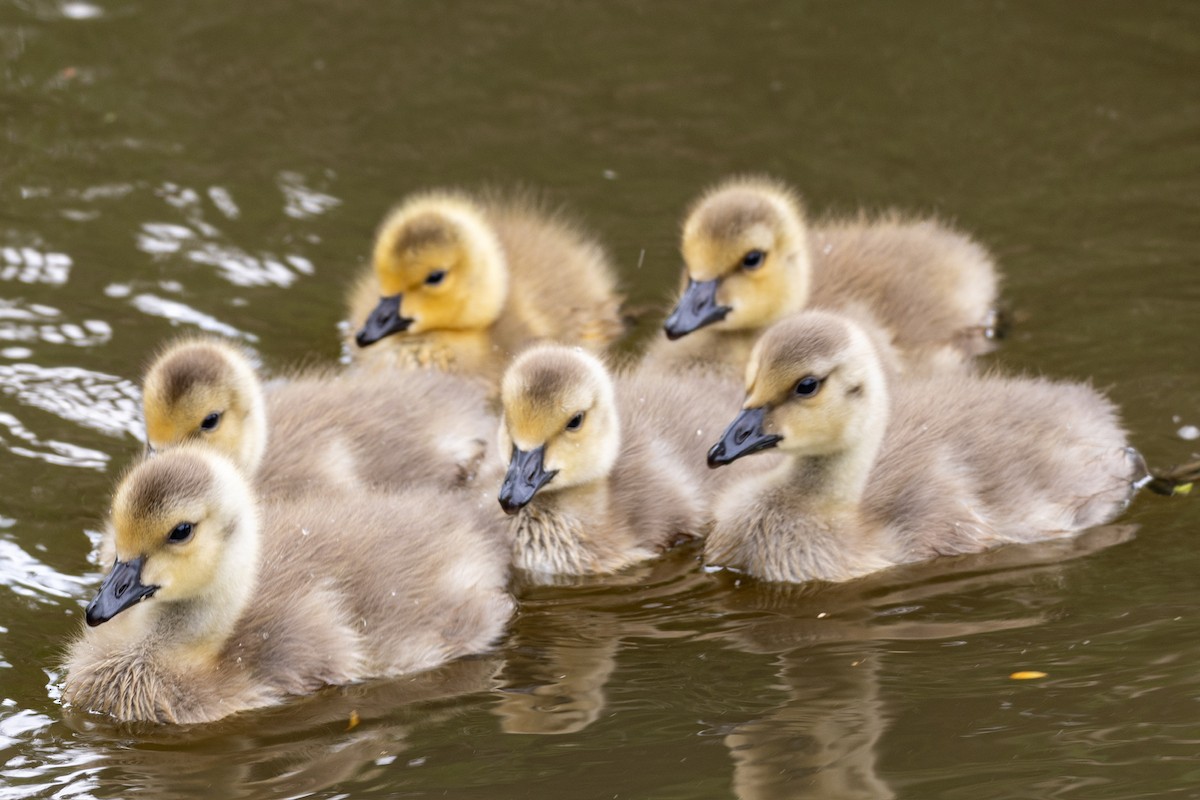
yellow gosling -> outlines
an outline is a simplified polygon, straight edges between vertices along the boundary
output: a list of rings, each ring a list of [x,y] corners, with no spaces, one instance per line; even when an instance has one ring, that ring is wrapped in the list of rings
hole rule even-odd
[[[783,184],[767,178],[738,178],[724,181],[703,194],[690,209],[683,224],[684,291],[664,326],[667,338],[652,345],[650,359],[663,362],[720,362],[741,371],[759,333],[777,321],[808,306],[841,310],[854,306],[864,306],[885,330],[899,357],[899,366],[909,370],[960,366],[974,356],[991,349],[990,326],[994,325],[998,278],[988,251],[967,236],[933,220],[908,219],[892,214],[873,220],[862,217],[809,227],[799,196]]]
[[[582,346],[599,353],[623,332],[615,274],[603,249],[577,226],[527,196],[504,197],[440,190],[413,195],[384,218],[377,235],[370,270],[351,289],[349,315],[356,332],[357,356],[386,365],[435,368],[479,376],[494,383],[513,354],[531,342],[548,339]]]

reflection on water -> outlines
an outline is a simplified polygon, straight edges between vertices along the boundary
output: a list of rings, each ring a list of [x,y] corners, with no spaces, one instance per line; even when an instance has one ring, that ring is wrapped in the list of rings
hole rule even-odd
[[[23,739],[34,747],[32,756],[45,762],[9,759],[0,774],[18,794],[0,792],[0,797],[51,794],[58,796],[142,796],[162,798],[207,796],[229,798],[298,796],[354,777],[370,781],[412,747],[410,737],[426,728],[453,724],[453,720],[479,704],[477,698],[494,686],[497,660],[476,657],[401,680],[332,689],[284,708],[245,715],[213,725],[171,729],[117,728],[85,716],[68,716],[73,732],[45,717],[23,711],[0,722],[0,752]],[[61,745],[64,734],[72,740],[68,748]]]
[[[0,538],[0,585],[18,595],[53,605],[62,600],[73,600],[85,596],[90,592],[93,582],[93,575],[85,578],[63,574],[53,569],[22,549],[18,544],[5,538]]]
[[[11,365],[0,364],[0,392],[16,399],[23,404],[49,412],[64,420],[118,437],[126,433],[141,442],[144,435],[140,406],[140,390],[128,379],[75,367],[47,368],[25,362]]]
[[[1055,582],[1064,562],[1129,541],[1135,532],[1130,526],[1112,526],[1091,531],[1075,539],[1001,548],[993,552],[900,568],[845,585],[796,587],[746,582],[725,574],[720,578],[738,584],[722,597],[739,618],[750,608],[770,614],[734,622],[713,636],[744,652],[777,654],[779,687],[787,693],[787,701],[769,713],[736,726],[724,739],[734,761],[734,788],[739,798],[891,798],[895,794],[879,773],[877,749],[889,723],[877,675],[888,660],[882,642],[916,641],[963,642],[989,633],[1017,630],[1046,623],[1046,614],[1035,608],[1054,601],[1053,595],[1042,595],[1033,605],[1029,587],[1048,581]],[[998,607],[1009,596],[1014,608],[992,619],[976,618],[942,621],[929,618],[939,602],[984,593]]]
[[[507,644],[502,699],[494,708],[506,733],[563,734],[580,732],[597,720],[606,709],[605,687],[616,667],[621,644],[632,639],[668,640],[683,637],[672,610],[692,593],[708,589],[708,583],[696,566],[698,555],[696,546],[679,547],[663,558],[628,569],[620,575],[606,578],[555,576],[553,589],[546,586],[544,575],[537,582],[515,587],[522,600],[519,618],[512,624]]]
[[[294,254],[276,255],[268,253],[252,255],[234,244],[224,241],[220,229],[206,221],[201,194],[194,189],[167,182],[154,193],[176,210],[187,223],[143,222],[137,240],[137,248],[150,256],[163,257],[182,255],[191,262],[213,267],[219,277],[236,286],[268,286],[289,287],[300,275],[313,275],[314,266],[305,256]],[[320,214],[337,204],[336,199],[304,188],[296,174],[288,173],[287,182],[280,181],[285,197],[284,213],[295,218],[304,218]],[[209,187],[205,194],[213,207],[228,219],[238,219],[240,212],[229,191],[221,187]]]
[[[43,439],[27,428],[15,416],[0,411],[0,446],[15,455],[41,460],[50,464],[104,470],[110,457],[104,452],[52,439]]]
[[[678,280],[678,217],[702,186],[732,172],[771,172],[802,188],[813,215],[890,207],[947,217],[995,250],[1017,325],[993,361],[1006,368],[1093,379],[1121,404],[1133,439],[1155,466],[1193,461],[1200,374],[1195,368],[1200,200],[1199,9],[1167,0],[1152,7],[934,3],[921,16],[900,5],[695,2],[686,6],[626,0],[570,7],[524,0],[465,7],[418,3],[165,4],[134,0],[20,0],[0,5],[2,175],[0,197],[0,800],[29,797],[667,797],[1111,798],[1194,795],[1200,648],[1200,507],[1193,498],[1138,497],[1124,525],[1074,539],[896,570],[842,587],[778,587],[699,569],[694,546],[618,577],[522,588],[522,610],[495,654],[410,680],[348,687],[195,731],[119,731],[90,718],[62,718],[57,661],[100,577],[87,552],[116,476],[141,445],[136,379],[153,348],[183,330],[253,341],[269,367],[335,360],[344,286],[367,256],[375,223],[398,198],[428,185],[530,184],[577,209],[612,250],[635,306],[663,301]],[[1008,680],[1020,668],[1048,673],[1039,681]]]
[[[777,712],[740,725],[724,739],[734,763],[733,787],[737,796],[746,800],[783,800],[787,798],[844,798],[848,800],[881,800],[895,795],[878,773],[876,747],[888,724],[878,685],[878,655],[869,650],[839,653],[837,658],[814,659],[803,655],[784,656],[778,676],[786,689],[786,699]]]
[[[235,338],[243,338],[250,341],[257,341],[258,337],[240,330],[219,320],[208,314],[190,307],[184,303],[144,293],[131,298],[130,303],[133,307],[147,315],[164,318],[175,324],[191,325],[203,331]]]
[[[5,247],[0,250],[4,264],[0,269],[0,281],[16,281],[27,284],[42,283],[57,285],[66,283],[73,262],[69,255],[53,252],[46,253],[30,247]]]
[[[59,309],[41,304],[22,304],[18,302],[0,301],[0,342],[43,342],[53,344],[68,344],[76,346],[92,346],[104,344],[110,340],[112,332],[110,325],[102,320],[86,319],[78,323],[61,321],[63,314]]]

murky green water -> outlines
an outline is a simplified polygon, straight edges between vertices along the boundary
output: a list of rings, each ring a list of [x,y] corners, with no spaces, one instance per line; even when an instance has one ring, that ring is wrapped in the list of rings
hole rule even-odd
[[[341,294],[385,208],[407,191],[433,184],[531,183],[570,205],[611,245],[637,304],[661,299],[675,279],[678,214],[704,184],[733,171],[767,171],[795,182],[818,213],[893,206],[951,218],[995,249],[1019,325],[996,359],[1008,368],[1092,379],[1122,404],[1134,439],[1154,464],[1174,464],[1197,454],[1186,427],[1200,425],[1200,9],[1191,3],[608,3],[568,8],[549,2],[156,3],[149,0],[18,0],[0,6],[0,644],[0,797],[315,797],[796,798],[1200,798],[1200,499],[1141,498],[1122,523],[1071,542],[903,570],[836,590],[779,592],[700,573],[687,549],[624,580],[533,591],[499,652],[415,679],[348,688],[191,732],[136,738],[62,718],[55,662],[99,576],[86,557],[114,478],[139,447],[135,381],[152,346],[181,330],[210,329],[246,338],[271,365],[335,358]],[[1018,668],[1048,672],[1042,681],[1009,681]]]

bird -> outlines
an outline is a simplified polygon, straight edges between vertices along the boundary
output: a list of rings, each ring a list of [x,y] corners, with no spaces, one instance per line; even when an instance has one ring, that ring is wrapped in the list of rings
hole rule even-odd
[[[494,192],[473,195],[464,191],[436,189],[412,195],[391,211],[381,223],[375,240],[370,268],[353,284],[348,301],[351,327],[357,329],[352,357],[376,366],[427,367],[469,374],[493,385],[512,356],[529,342],[553,340],[601,351],[625,331],[615,272],[603,248],[578,225],[528,192],[504,196]]]
[[[152,361],[143,379],[143,404],[148,446],[155,451],[194,441],[209,444],[233,459],[248,474],[257,476],[257,489],[267,497],[323,489],[377,488],[390,491],[419,483],[451,488],[471,485],[486,461],[496,424],[484,387],[458,376],[426,370],[400,374],[315,370],[272,381],[264,388],[245,349],[221,339],[188,337],[168,343]]]
[[[809,227],[800,197],[787,185],[768,177],[729,178],[703,193],[687,212],[683,225],[681,249],[685,265],[682,294],[664,324],[665,335],[648,349],[648,358],[663,363],[718,362],[740,372],[757,337],[771,324],[808,306],[838,310],[861,306],[884,327],[896,350],[899,370],[959,369],[977,355],[992,350],[999,321],[997,306],[998,274],[992,258],[980,243],[934,219],[908,219],[892,211],[874,220],[862,215]]]
[[[720,429],[725,409],[741,395],[737,383],[698,369],[671,375],[635,368],[612,375],[598,357],[575,347],[543,343],[521,353],[507,369],[500,384],[501,413],[498,452],[511,454],[497,500],[509,516],[514,566],[536,576],[607,574],[657,555],[682,538],[701,536],[707,523],[710,500],[722,479],[704,468],[706,441]]]
[[[124,475],[114,494],[109,522],[117,556],[86,611],[86,626],[68,648],[62,697],[73,710],[103,714],[121,722],[188,724],[212,721],[241,711],[274,705],[326,686],[422,671],[461,656],[486,651],[502,633],[515,605],[507,591],[508,553],[500,536],[491,534],[480,503],[447,498],[444,492],[420,487],[402,495],[361,492],[350,495],[315,494],[260,503],[237,465],[210,446],[187,444],[138,462]]]
[[[731,485],[715,503],[714,524],[705,541],[705,560],[771,581],[843,581],[903,563],[1068,535],[1113,519],[1149,479],[1144,460],[1128,443],[1115,406],[1088,385],[1039,378],[945,372],[890,379],[863,324],[834,313],[813,310],[788,317],[770,328],[752,350],[746,372],[746,395],[740,412],[707,454],[714,469],[763,450],[780,450],[787,458],[775,472],[745,477]]]

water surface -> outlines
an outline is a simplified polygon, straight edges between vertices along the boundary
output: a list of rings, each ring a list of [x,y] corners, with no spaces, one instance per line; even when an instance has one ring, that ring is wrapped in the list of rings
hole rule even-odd
[[[404,193],[430,185],[532,185],[569,206],[609,244],[635,305],[661,301],[676,280],[678,217],[707,182],[737,171],[769,172],[796,184],[817,216],[894,207],[953,220],[996,253],[1018,325],[994,361],[1007,369],[1092,380],[1121,404],[1134,442],[1159,466],[1197,457],[1187,426],[1200,425],[1200,264],[1200,13],[1194,4],[911,3],[907,4],[609,2],[583,7],[525,0],[490,3],[154,3],[147,0],[15,0],[0,7],[0,485],[0,797],[226,797],[1053,798],[1200,797],[1200,778],[1200,504],[1143,496],[1119,524],[1068,542],[901,570],[847,587],[779,589],[700,572],[689,548],[621,579],[534,590],[498,651],[413,679],[350,687],[193,731],[133,735],[84,719],[63,719],[56,662],[100,576],[87,557],[115,478],[141,447],[136,381],[153,346],[179,332],[209,331],[243,339],[272,367],[335,360],[341,293],[365,257],[376,221]],[[1021,668],[1048,673],[1041,681],[1010,681]]]

